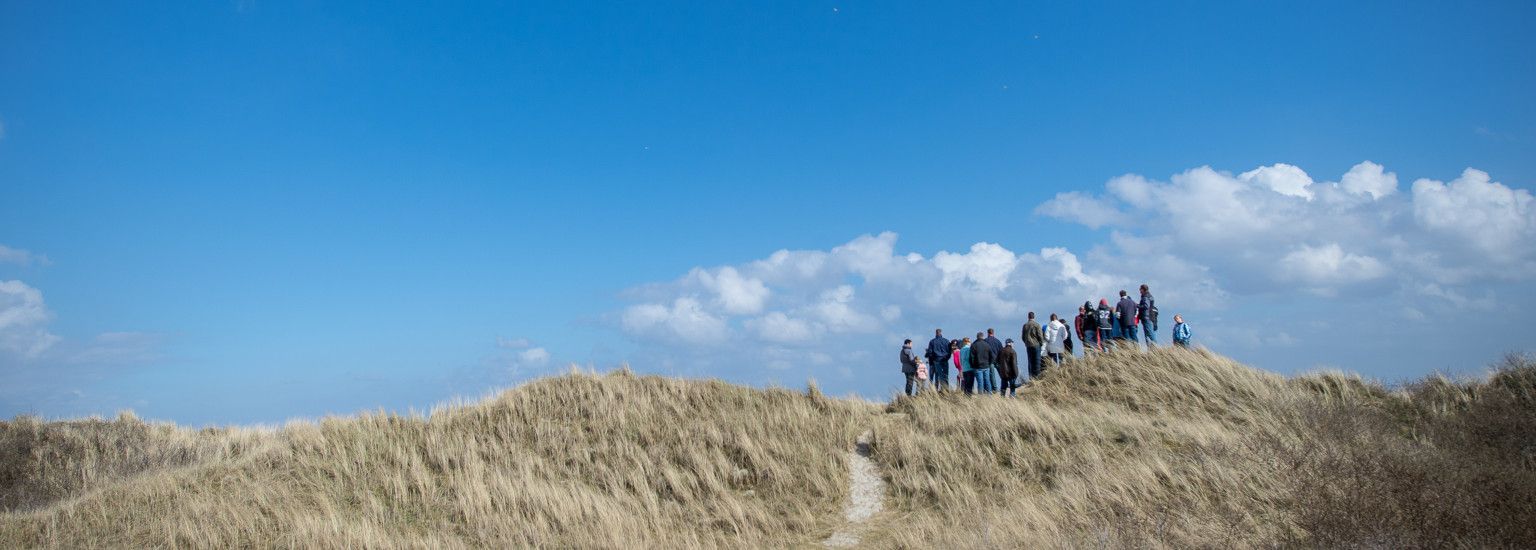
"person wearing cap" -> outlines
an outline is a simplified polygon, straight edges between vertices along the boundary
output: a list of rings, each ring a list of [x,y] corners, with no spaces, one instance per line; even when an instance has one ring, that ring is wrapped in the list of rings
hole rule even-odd
[[[998,368],[1002,379],[1002,383],[999,389],[999,395],[1005,397],[1016,396],[1016,388],[1022,383],[1016,351],[1013,346],[1013,339],[1006,339],[998,360]]]
[[[1040,355],[1041,347],[1045,340],[1041,325],[1036,320],[1035,312],[1031,311],[1027,313],[1027,321],[1023,326],[1021,332],[1021,339],[1025,345],[1028,368],[1027,373],[1029,377],[1037,376],[1040,371]]]

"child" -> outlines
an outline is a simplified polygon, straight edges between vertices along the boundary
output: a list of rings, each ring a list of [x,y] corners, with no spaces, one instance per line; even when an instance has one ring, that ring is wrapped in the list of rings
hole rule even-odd
[[[1175,325],[1173,329],[1173,338],[1175,346],[1188,347],[1191,336],[1191,332],[1189,326],[1183,320],[1181,315],[1174,315]]]

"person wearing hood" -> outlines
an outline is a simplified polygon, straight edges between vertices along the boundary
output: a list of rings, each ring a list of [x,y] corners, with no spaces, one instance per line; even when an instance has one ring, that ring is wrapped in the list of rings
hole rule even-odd
[[[1013,339],[1007,339],[999,355],[998,362],[998,368],[1002,381],[999,393],[1002,397],[1016,396],[1016,389],[1022,382],[1020,377],[1021,373],[1019,369],[1017,354],[1013,346]]]

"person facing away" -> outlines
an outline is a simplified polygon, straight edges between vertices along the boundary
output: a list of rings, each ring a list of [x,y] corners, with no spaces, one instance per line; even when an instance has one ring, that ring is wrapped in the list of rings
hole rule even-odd
[[[981,393],[990,393],[996,391],[995,374],[997,350],[992,349],[982,333],[978,332],[975,339],[972,343],[971,357],[973,366],[977,373],[977,391]]]
[[[1176,346],[1185,347],[1189,346],[1191,335],[1189,325],[1185,323],[1181,315],[1175,315],[1174,319],[1175,325],[1173,329],[1173,341]]]
[[[1079,307],[1077,316],[1075,320],[1075,329],[1078,340],[1083,343],[1085,358],[1092,348],[1093,336],[1096,336],[1096,330],[1093,325],[1093,310],[1090,303],[1085,301],[1084,305]]]
[[[1136,327],[1137,313],[1137,304],[1129,298],[1128,293],[1124,290],[1120,290],[1120,299],[1115,308],[1115,315],[1118,321],[1120,337],[1133,343],[1137,341]]]
[[[998,368],[998,364],[1001,359],[1001,353],[1004,347],[1003,342],[996,338],[994,329],[988,328],[986,332],[986,341],[994,356],[994,361],[991,367],[990,374],[991,386],[993,390],[1001,390],[1006,383],[1001,377]]]
[[[1020,378],[1021,373],[1019,369],[1017,354],[1013,346],[1013,340],[1008,338],[999,354],[998,367],[1003,382],[999,390],[1000,397],[1016,396],[1016,388],[1023,382]]]
[[[1097,344],[1100,351],[1105,351],[1110,344],[1111,337],[1115,322],[1112,311],[1108,304],[1107,299],[1102,298],[1095,312],[1095,326],[1097,334]]]
[[[935,329],[935,336],[928,344],[925,355],[931,368],[930,377],[936,389],[947,390],[949,382],[949,371],[948,367],[951,357],[951,348],[950,341],[943,336],[942,329]]]
[[[901,350],[900,357],[901,367],[906,380],[905,391],[908,396],[915,395],[915,387],[917,380],[917,364],[918,358],[912,347],[912,343],[911,339],[905,339]]]
[[[1023,326],[1021,332],[1021,339],[1024,343],[1029,377],[1035,377],[1040,373],[1040,351],[1045,339],[1041,325],[1036,321],[1035,312],[1027,312],[1027,321]]]
[[[969,394],[973,393],[976,383],[976,377],[973,359],[971,353],[971,339],[968,337],[959,342],[961,346],[958,355],[960,363],[962,387],[965,394]]]
[[[1140,300],[1137,306],[1137,317],[1149,350],[1153,347],[1156,341],[1155,333],[1157,329],[1156,308],[1154,299],[1147,284],[1143,284],[1139,286]]]
[[[994,330],[989,328],[986,332],[986,339],[988,344],[995,354],[999,353],[1003,347],[1003,343],[996,338]]]
[[[1044,331],[1045,343],[1045,352],[1052,362],[1059,365],[1063,359],[1063,354],[1066,350],[1066,343],[1070,331],[1057,315],[1053,313]],[[1038,372],[1030,373],[1032,377],[1040,376]]]

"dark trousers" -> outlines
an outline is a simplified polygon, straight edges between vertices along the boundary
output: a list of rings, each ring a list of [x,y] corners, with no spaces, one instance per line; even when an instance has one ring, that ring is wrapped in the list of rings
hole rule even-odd
[[[917,383],[917,378],[915,373],[908,373],[904,375],[906,380],[905,387],[905,393],[909,396],[915,395],[915,386]]]
[[[977,374],[975,370],[967,370],[962,375],[962,388],[964,393],[968,395],[973,394],[977,381]]]
[[[1026,354],[1028,357],[1028,377],[1033,378],[1038,377],[1041,371],[1040,358],[1040,347],[1030,347],[1026,346]]]

